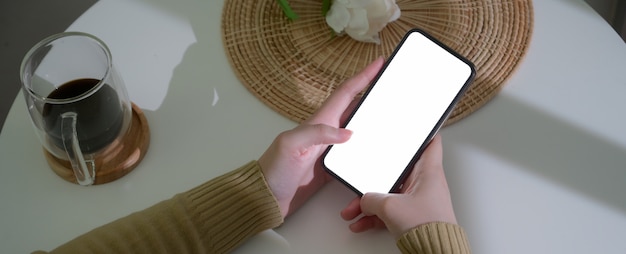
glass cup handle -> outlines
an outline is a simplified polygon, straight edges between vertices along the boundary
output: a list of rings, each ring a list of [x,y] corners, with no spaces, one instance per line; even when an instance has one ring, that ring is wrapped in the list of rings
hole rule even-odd
[[[65,150],[72,166],[73,171],[77,181],[81,185],[86,186],[93,185],[95,178],[95,165],[93,160],[85,160],[78,141],[76,129],[77,117],[77,113],[73,112],[66,112],[61,115],[62,119],[61,127],[62,129],[62,138]]]

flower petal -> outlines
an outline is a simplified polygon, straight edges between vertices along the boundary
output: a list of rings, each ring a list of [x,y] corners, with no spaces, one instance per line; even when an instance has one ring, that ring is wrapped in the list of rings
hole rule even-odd
[[[347,8],[355,9],[353,8],[359,8],[363,9],[372,4],[381,0],[347,0],[345,5],[346,5]]]
[[[331,7],[327,14],[326,19],[327,24],[337,33],[341,33],[344,29],[344,28],[348,26],[351,17],[350,13],[347,8],[343,5],[336,1]]]
[[[340,33],[343,31],[356,40],[380,44],[379,32],[390,22],[397,20],[401,14],[400,10],[395,0],[334,0],[330,9],[327,14],[326,21],[335,32]]]
[[[392,12],[391,16],[388,21],[388,22],[392,22],[398,19],[401,15],[401,11],[398,5],[394,3],[391,10]]]
[[[368,32],[369,28],[369,23],[367,15],[367,11],[364,9],[350,9],[351,17],[351,18],[348,25],[345,29],[348,34],[353,34],[364,35]]]

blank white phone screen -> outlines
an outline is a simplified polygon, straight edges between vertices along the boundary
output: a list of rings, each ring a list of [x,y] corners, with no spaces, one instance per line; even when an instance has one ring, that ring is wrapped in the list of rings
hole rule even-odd
[[[412,32],[406,38],[401,46],[371,89],[362,103],[347,124],[345,128],[353,131],[352,137],[345,143],[332,146],[323,159],[325,167],[347,184],[362,194],[369,192],[385,193],[389,192],[423,145],[427,146],[429,135],[441,118],[445,116],[448,108],[473,75],[472,67],[420,33]]]

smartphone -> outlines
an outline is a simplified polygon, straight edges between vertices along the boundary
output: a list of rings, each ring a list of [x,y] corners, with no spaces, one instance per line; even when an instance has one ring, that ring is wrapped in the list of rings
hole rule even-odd
[[[397,191],[421,154],[447,118],[472,81],[475,75],[475,68],[472,63],[445,45],[423,31],[416,29],[408,31],[363,96],[343,127],[354,132],[346,143],[329,146],[322,156],[322,164],[329,173],[360,195],[369,192],[389,193]]]

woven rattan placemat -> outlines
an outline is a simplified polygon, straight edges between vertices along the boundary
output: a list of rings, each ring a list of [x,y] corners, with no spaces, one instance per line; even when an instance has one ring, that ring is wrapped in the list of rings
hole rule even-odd
[[[403,13],[398,20],[387,25],[380,35],[381,45],[358,42],[347,36],[334,36],[321,13],[322,0],[289,0],[292,9],[301,17],[295,21],[288,20],[275,0],[226,0],[222,15],[222,37],[227,56],[241,82],[264,103],[290,119],[299,122],[311,115],[337,86],[380,56],[388,57],[405,33],[412,28],[423,29],[473,62],[477,70],[476,78],[449,118],[446,124],[455,122],[475,111],[496,95],[523,58],[530,42],[533,26],[533,9],[531,0],[396,0]]]

